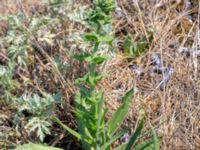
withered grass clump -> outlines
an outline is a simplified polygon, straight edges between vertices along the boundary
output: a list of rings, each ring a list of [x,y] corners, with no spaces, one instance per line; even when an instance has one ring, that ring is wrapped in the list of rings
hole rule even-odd
[[[180,47],[187,47],[192,53],[198,49],[199,45],[199,22],[198,18],[199,6],[199,1],[170,1],[166,0],[157,2],[153,0],[149,1],[142,0],[140,1],[129,1],[123,0],[118,2],[120,14],[116,13],[115,27],[114,30],[119,39],[123,40],[127,33],[131,33],[136,40],[142,36],[147,36],[149,31],[153,32],[154,36],[154,39],[147,53],[142,57],[138,59],[129,61],[123,61],[124,65],[120,63],[122,57],[118,57],[108,63],[105,67],[105,72],[108,72],[107,77],[102,83],[109,101],[107,102],[111,109],[116,109],[119,102],[118,97],[123,94],[124,90],[133,84],[138,88],[138,92],[136,96],[136,101],[133,105],[133,110],[128,121],[127,126],[133,126],[140,115],[138,112],[143,111],[148,114],[148,118],[151,123],[158,126],[158,133],[162,138],[162,144],[161,149],[199,149],[200,144],[199,121],[200,121],[199,114],[200,97],[199,93],[200,89],[199,83],[200,79],[199,70],[200,70],[199,57],[192,55],[189,56],[179,52]],[[156,53],[159,53],[163,62],[163,66],[169,64],[174,68],[174,73],[167,86],[162,92],[159,88],[159,85],[164,75],[152,74],[152,67],[151,56]],[[144,76],[139,76],[128,68],[129,64],[136,64],[144,69]],[[119,43],[119,48],[123,51],[121,44],[124,42]]]

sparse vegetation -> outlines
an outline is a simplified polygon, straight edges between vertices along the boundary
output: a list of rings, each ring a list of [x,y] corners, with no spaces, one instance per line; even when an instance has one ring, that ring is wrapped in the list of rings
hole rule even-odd
[[[198,17],[199,11],[199,0],[162,1],[94,0],[62,0],[24,1],[18,0],[9,5],[2,0],[0,7],[0,49],[0,149],[32,150],[37,149],[57,150],[66,149],[107,150],[113,149],[120,150],[129,150],[134,149],[138,150],[179,149],[199,149],[199,128],[198,124],[199,88],[199,21]]]

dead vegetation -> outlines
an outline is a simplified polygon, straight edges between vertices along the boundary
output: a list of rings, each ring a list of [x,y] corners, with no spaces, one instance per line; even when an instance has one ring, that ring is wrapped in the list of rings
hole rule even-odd
[[[158,1],[128,1],[124,0],[119,2],[118,15],[115,22],[115,30],[118,34],[118,36],[121,40],[126,33],[132,33],[136,39],[143,35],[147,35],[148,31],[153,31],[154,35],[154,39],[148,52],[141,58],[128,62],[120,57],[117,57],[110,61],[104,69],[109,72],[105,81],[107,84],[104,83],[102,87],[105,88],[106,95],[108,98],[108,103],[111,108],[115,108],[118,102],[118,98],[133,84],[137,87],[138,91],[135,97],[135,100],[128,124],[135,124],[138,113],[142,109],[148,114],[148,118],[152,124],[159,125],[158,130],[159,135],[163,137],[162,149],[199,149],[199,112],[199,92],[200,88],[199,83],[199,57],[194,55],[186,56],[178,51],[182,47],[189,48],[192,53],[198,50],[199,40],[198,36],[199,32],[199,21],[198,19],[199,1]],[[174,69],[174,73],[167,86],[162,92],[158,86],[163,78],[163,74],[152,73],[152,63],[151,58],[154,53],[159,53],[163,62],[163,66],[171,65]],[[127,67],[131,64],[135,64],[141,67],[144,71],[144,75],[137,76],[137,72],[132,71]]]

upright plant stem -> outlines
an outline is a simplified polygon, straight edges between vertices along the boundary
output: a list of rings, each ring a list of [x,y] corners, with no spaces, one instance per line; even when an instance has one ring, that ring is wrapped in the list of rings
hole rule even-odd
[[[90,64],[89,69],[90,67],[90,74],[93,76],[95,76],[96,68],[96,64],[92,63],[94,64]],[[93,54],[98,51],[99,44],[97,41],[94,46],[93,53],[92,51]]]

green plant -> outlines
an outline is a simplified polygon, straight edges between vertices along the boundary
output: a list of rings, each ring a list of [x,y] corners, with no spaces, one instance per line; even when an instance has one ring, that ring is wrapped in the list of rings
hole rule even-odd
[[[31,93],[30,86],[34,81],[25,75],[25,81],[23,77],[26,73],[30,71],[29,68],[35,67],[35,56],[40,56],[41,52],[40,49],[44,50],[43,45],[53,46],[54,38],[55,35],[53,34],[58,19],[53,18],[50,14],[44,14],[40,16],[39,14],[28,15],[24,15],[22,12],[18,14],[0,16],[0,20],[3,20],[7,22],[8,28],[6,36],[0,39],[0,44],[5,50],[6,61],[0,65],[0,102],[5,102],[6,107],[13,109],[12,117],[14,117],[13,124],[13,128],[17,128],[15,131],[19,133],[21,129],[27,132],[31,141],[42,142],[46,135],[50,134],[51,128],[51,123],[50,116],[52,116],[55,111],[55,104],[57,99],[61,99],[59,95],[55,95],[40,93],[41,95]],[[69,65],[65,62],[59,56],[52,59],[52,63],[56,69],[60,71],[62,75],[66,74],[68,66]],[[27,90],[29,91],[22,95],[22,90]],[[32,57],[34,61],[30,61]],[[27,84],[28,81],[31,84]],[[10,135],[6,136],[10,138]],[[40,59],[42,57],[37,57]],[[54,3],[53,1],[50,2]],[[1,148],[1,142],[0,145]]]
[[[18,89],[22,84],[26,84],[28,82],[20,83],[19,83],[17,78],[15,77],[16,75],[16,70],[21,67],[25,69],[27,69],[28,65],[32,65],[29,61],[32,56],[32,52],[33,54],[35,49],[34,49],[37,45],[44,44],[51,45],[53,42],[54,34],[52,34],[48,28],[51,23],[52,25],[52,22],[56,22],[55,19],[51,19],[50,17],[44,16],[38,17],[37,15],[27,16],[25,17],[23,13],[19,13],[15,15],[12,15],[0,16],[0,20],[5,20],[8,24],[8,30],[6,36],[1,38],[0,40],[0,44],[2,44],[2,46],[6,48],[5,54],[6,52],[7,56],[7,63],[0,66],[0,85],[2,89],[2,93],[1,97],[7,101],[5,102],[9,102],[13,101],[11,100],[16,98],[16,92]],[[18,95],[17,95],[18,98],[20,96]]]
[[[103,95],[103,91],[97,90],[96,87],[99,82],[104,76],[98,72],[98,66],[106,61],[107,56],[99,54],[101,43],[107,44],[111,49],[114,39],[111,33],[104,30],[106,25],[111,24],[111,14],[115,7],[115,0],[96,0],[93,7],[94,7],[87,20],[91,26],[91,32],[84,34],[84,40],[89,43],[93,46],[91,50],[75,55],[75,58],[82,62],[86,62],[89,67],[89,72],[84,76],[76,80],[76,84],[79,84],[80,90],[76,95],[76,113],[78,125],[78,132],[71,129],[67,126],[63,124],[60,120],[54,117],[53,120],[59,124],[65,129],[80,140],[86,150],[100,150],[111,149],[111,145],[123,135],[126,131],[119,131],[120,126],[123,122],[127,115],[131,106],[134,94],[134,90],[132,89],[126,93],[122,100],[122,104],[119,108],[109,120],[106,120],[107,109],[104,102]],[[136,144],[141,135],[142,130],[144,125],[143,121],[142,121],[130,139],[130,141],[117,148],[124,150],[129,150],[135,144]],[[147,146],[153,143],[151,141],[147,141],[146,144]],[[145,146],[144,147],[139,149],[143,149]]]
[[[105,149],[109,148],[113,141],[113,136],[115,140],[120,137],[121,133],[118,135],[114,135],[113,129],[116,128],[115,123],[121,123],[117,121],[119,120],[111,121],[111,123],[105,121],[106,110],[107,112],[103,99],[103,92],[95,89],[96,86],[102,78],[102,74],[99,74],[97,70],[97,65],[101,64],[106,61],[106,56],[98,54],[100,44],[104,43],[112,47],[112,43],[114,39],[110,32],[105,32],[103,26],[111,23],[111,13],[115,8],[115,1],[95,1],[94,8],[87,19],[92,28],[90,32],[85,34],[84,37],[85,41],[93,45],[93,49],[90,51],[76,56],[77,59],[82,62],[83,61],[87,62],[89,66],[89,72],[83,77],[77,80],[76,83],[80,85],[80,91],[76,97],[76,111],[78,123],[78,130],[80,134],[85,140],[81,139],[85,149]],[[133,91],[130,92],[126,100],[132,101]]]
[[[45,136],[50,134],[51,121],[49,117],[53,115],[53,111],[55,107],[55,104],[58,102],[52,95],[43,93],[43,95],[42,97],[36,94],[35,93],[32,97],[30,94],[26,93],[24,93],[21,98],[16,99],[15,103],[17,110],[18,108],[18,113],[16,117],[17,118],[21,118],[28,119],[26,124],[25,127],[30,136],[31,133],[36,133],[37,137],[39,137],[40,141],[44,141],[43,140]]]
[[[20,85],[19,82],[13,79],[15,69],[16,65],[15,63],[11,62],[9,62],[7,66],[0,65],[0,86],[2,90],[2,95],[1,95],[5,100],[7,103],[11,102],[13,98],[12,97],[12,92],[17,89],[18,86]]]
[[[21,13],[14,15],[10,15],[3,17],[0,18],[2,20],[6,20],[8,23],[8,30],[7,35],[0,40],[0,43],[7,46],[8,48],[7,47],[8,56],[12,62],[17,64],[21,66],[27,66],[27,65],[29,61],[29,56],[32,47],[37,45],[39,43],[44,43],[50,45],[53,43],[54,34],[51,33],[48,29],[48,25],[56,21],[56,20],[46,16],[41,16],[43,17],[38,18],[38,16],[32,16],[25,18],[23,14]],[[27,21],[28,23],[26,24],[23,22]]]
[[[149,33],[149,35],[148,39],[145,37],[144,37],[140,40],[136,42],[134,41],[133,40],[131,36],[132,35],[127,35],[124,41],[124,52],[127,56],[132,57],[134,58],[139,56],[143,54],[148,50],[149,46],[149,45],[152,41],[153,40],[153,36],[152,33]]]
[[[50,28],[50,24],[53,25],[52,22],[56,23],[56,20],[44,15],[40,17],[36,15],[29,16],[25,16],[21,13],[18,14],[12,15],[0,16],[0,20],[6,20],[8,24],[8,30],[6,36],[0,39],[0,44],[6,48],[7,60],[5,64],[0,65],[0,100],[5,100],[7,106],[17,111],[18,113],[14,112],[13,115],[15,115],[14,124],[18,129],[23,125],[23,129],[26,129],[29,135],[35,134],[37,138],[38,136],[40,141],[43,141],[45,135],[50,134],[50,130],[51,122],[49,118],[52,114],[55,103],[56,103],[54,97],[49,94],[44,94],[44,92],[42,96],[36,95],[38,94],[30,95],[33,93],[26,93],[21,95],[22,88],[27,88],[27,82],[31,81],[28,79],[22,83],[18,74],[21,67],[24,70],[28,70],[28,67],[34,65],[29,62],[29,58],[36,54],[36,47],[44,44],[52,46],[54,35],[49,28]],[[64,67],[58,64],[57,68]]]

